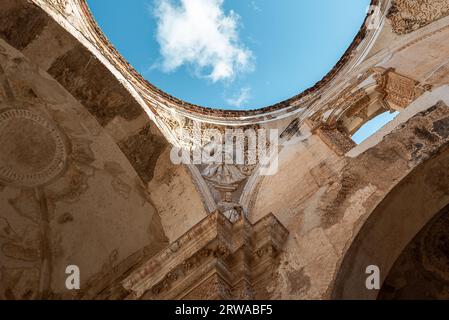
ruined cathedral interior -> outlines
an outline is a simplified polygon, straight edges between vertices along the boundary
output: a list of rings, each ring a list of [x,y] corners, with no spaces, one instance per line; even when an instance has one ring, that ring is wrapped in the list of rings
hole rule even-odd
[[[0,300],[348,300],[449,299],[449,0],[375,0],[355,39],[335,67],[315,86],[286,101],[254,111],[220,110],[194,105],[167,94],[144,79],[113,46],[98,25],[85,0],[0,0]],[[204,165],[172,162],[172,148],[203,150],[205,141],[190,138],[198,122],[203,130],[213,129],[223,132],[230,129],[278,130],[277,143],[268,147],[277,158],[277,171],[264,176],[262,163]],[[353,134],[371,119],[385,112],[398,112],[398,116],[360,144],[353,142]],[[70,291],[67,286],[67,266],[77,266],[80,271],[79,288]],[[370,269],[379,272],[379,287],[366,285]]]

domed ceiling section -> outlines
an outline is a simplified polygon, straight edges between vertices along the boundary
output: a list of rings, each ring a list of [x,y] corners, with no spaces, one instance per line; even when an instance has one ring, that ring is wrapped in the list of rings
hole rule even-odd
[[[303,1],[289,0],[281,1],[197,0],[136,0],[131,3],[123,0],[114,2],[113,7],[108,0],[87,0],[88,4],[101,29],[118,50],[145,79],[168,94],[193,104],[217,109],[238,110],[252,110],[275,104],[290,98],[312,86],[323,78],[337,63],[351,44],[362,26],[371,0],[347,0],[338,2],[331,0]]]

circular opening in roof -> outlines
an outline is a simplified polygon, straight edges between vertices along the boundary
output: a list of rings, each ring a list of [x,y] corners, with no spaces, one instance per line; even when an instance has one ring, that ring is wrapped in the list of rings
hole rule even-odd
[[[290,98],[310,87],[323,78],[336,64],[353,41],[365,19],[370,0],[319,0],[309,1],[287,0],[132,0],[115,0],[112,5],[111,0],[87,0],[90,9],[105,34],[118,50],[149,82],[169,94],[193,104],[219,109],[242,110],[262,108]]]

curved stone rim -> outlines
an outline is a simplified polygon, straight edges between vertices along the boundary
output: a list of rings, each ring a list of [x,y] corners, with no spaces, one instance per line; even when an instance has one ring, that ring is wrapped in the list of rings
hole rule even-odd
[[[368,32],[367,23],[373,13],[369,11],[357,35],[346,51],[337,63],[323,78],[312,87],[301,92],[292,98],[285,100],[273,105],[262,108],[245,110],[229,110],[196,105],[175,97],[158,88],[147,80],[138,72],[127,61],[112,44],[99,26],[88,5],[86,0],[76,0],[82,13],[87,19],[88,26],[94,34],[95,41],[100,42],[95,45],[99,45],[111,51],[118,60],[117,61],[128,75],[131,76],[135,85],[146,94],[155,96],[156,99],[162,99],[167,101],[178,110],[198,115],[209,117],[231,118],[244,117],[263,116],[268,113],[283,111],[288,112],[295,111],[301,101],[318,92],[331,83],[349,63],[353,59],[356,52],[365,39]],[[385,0],[371,0],[371,6],[386,4]]]
[[[445,256],[440,257],[434,254],[441,241],[440,237],[442,236],[447,239],[447,234],[444,232],[446,227],[449,225],[449,216],[443,215],[438,217],[428,224],[423,233],[423,238],[419,246],[420,253],[422,264],[425,270],[433,274],[439,278],[443,281],[449,281],[449,276],[445,272],[445,268],[449,263],[449,259]]]

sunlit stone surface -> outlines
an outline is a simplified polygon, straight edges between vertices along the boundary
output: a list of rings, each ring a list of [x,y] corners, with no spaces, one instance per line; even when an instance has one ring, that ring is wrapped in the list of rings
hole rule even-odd
[[[0,12],[0,299],[211,299],[336,299],[447,298],[449,266],[445,257],[448,235],[447,227],[449,143],[449,1],[415,0],[373,1],[377,6],[340,62],[314,87],[289,100],[257,111],[222,111],[195,106],[168,95],[145,81],[108,42],[101,32],[83,0],[3,0]],[[206,163],[174,164],[172,147],[190,151],[210,150],[211,138],[201,139],[207,132],[224,133],[229,129],[277,132],[276,138],[260,143],[277,156],[277,170],[264,175],[264,162],[225,163],[215,166]],[[351,138],[369,121],[386,112],[399,114],[358,146]],[[78,292],[66,289],[66,271],[68,265],[78,265],[82,275]],[[367,290],[366,269],[374,265],[380,269],[380,290]],[[244,154],[250,153],[248,145],[244,143]]]

